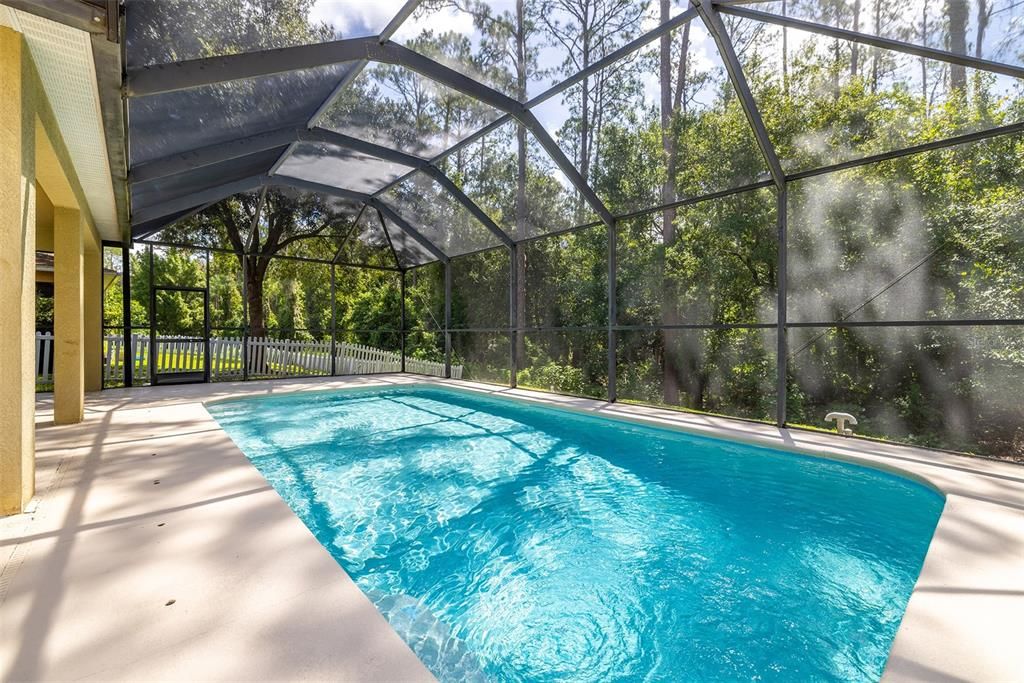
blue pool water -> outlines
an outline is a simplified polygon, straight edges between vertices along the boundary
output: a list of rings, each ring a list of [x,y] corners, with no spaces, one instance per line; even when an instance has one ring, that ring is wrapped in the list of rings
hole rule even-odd
[[[442,680],[554,681],[559,680],[878,680],[943,505],[941,496],[911,481],[866,468],[438,388],[411,388],[305,393],[211,404],[210,412],[427,665]]]

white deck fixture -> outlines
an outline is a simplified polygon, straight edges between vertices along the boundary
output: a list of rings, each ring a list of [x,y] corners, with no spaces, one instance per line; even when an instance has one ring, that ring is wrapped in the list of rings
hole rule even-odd
[[[846,424],[857,425],[857,419],[851,414],[843,412],[831,412],[826,415],[825,420],[830,422],[835,420],[837,432],[841,435],[848,436],[853,434],[853,430],[847,427]]]

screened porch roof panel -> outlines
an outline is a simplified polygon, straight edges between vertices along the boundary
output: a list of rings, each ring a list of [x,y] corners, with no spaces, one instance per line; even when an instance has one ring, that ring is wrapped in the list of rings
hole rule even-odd
[[[799,30],[978,70],[999,78],[1024,78],[1024,67],[988,51],[974,55],[916,44],[912,41],[777,15],[762,3],[733,0],[670,3],[668,11],[654,0],[627,0],[621,4],[624,29],[582,58],[570,36],[585,29],[572,15],[544,17],[566,35],[515,46],[514,13],[500,0],[458,6],[407,0],[392,18],[358,0],[323,0],[294,4],[130,0],[126,1],[127,96],[133,234],[138,236],[232,194],[270,186],[287,186],[350,200],[373,212],[402,267],[504,245],[597,222],[613,227],[617,218],[660,209],[661,191],[621,201],[636,172],[593,169],[593,127],[577,123],[587,105],[585,88],[612,87],[617,64],[651,64],[650,81],[657,82],[658,45],[679,43],[683,28],[693,23],[722,56],[706,98],[727,90],[755,157],[762,157],[770,177],[755,172],[758,188],[768,183],[781,190],[794,171],[782,163],[771,138],[775,122],[763,120],[732,31],[742,20],[769,27],[780,23]],[[585,114],[603,117],[647,117],[655,130],[659,123],[657,102],[624,113],[613,108]],[[663,167],[659,145],[649,161],[637,156],[639,172]],[[673,194],[677,200],[695,200],[684,181]],[[734,161],[754,168],[756,161],[745,157]],[[508,184],[519,183],[518,199]]]

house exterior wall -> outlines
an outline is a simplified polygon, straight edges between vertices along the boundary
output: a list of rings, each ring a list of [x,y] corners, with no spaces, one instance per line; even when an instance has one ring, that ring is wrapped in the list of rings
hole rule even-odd
[[[61,305],[63,325],[72,331],[81,325],[83,333],[65,339],[65,390],[55,392],[55,409],[79,420],[84,388],[97,388],[94,371],[88,382],[86,365],[100,366],[100,320],[86,322],[87,315],[99,318],[101,283],[99,268],[101,245],[70,158],[23,37],[11,28],[0,27],[0,79],[5,94],[0,100],[0,322],[0,470],[0,515],[23,512],[34,494],[34,412],[35,252],[37,248],[37,186],[47,194],[54,207],[51,221],[60,223],[56,215],[76,212],[75,228],[54,232],[53,247],[56,262],[65,261],[55,279],[55,305]],[[83,304],[86,296],[96,298],[94,307]],[[61,291],[68,292],[68,299],[61,302]]]

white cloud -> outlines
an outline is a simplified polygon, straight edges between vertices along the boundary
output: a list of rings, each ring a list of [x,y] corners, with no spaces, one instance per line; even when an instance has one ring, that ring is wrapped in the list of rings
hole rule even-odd
[[[429,30],[436,34],[450,32],[471,36],[476,33],[472,15],[449,7],[445,7],[429,12],[416,12],[402,24],[395,36],[395,40],[399,42],[407,41]]]
[[[404,4],[404,0],[316,0],[308,18],[315,21],[321,21],[331,25],[345,37],[357,37],[379,33],[398,12]]]

